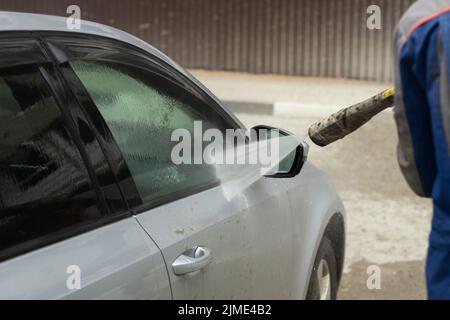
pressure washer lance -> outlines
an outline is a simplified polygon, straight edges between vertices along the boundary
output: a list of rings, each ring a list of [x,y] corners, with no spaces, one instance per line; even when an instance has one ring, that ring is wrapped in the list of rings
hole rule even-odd
[[[339,139],[341,139],[353,132],[369,121],[372,117],[384,110],[394,105],[394,88],[390,88],[364,101],[341,110],[333,114],[327,118],[312,125],[309,129],[309,136],[313,142],[319,146],[325,146]]]

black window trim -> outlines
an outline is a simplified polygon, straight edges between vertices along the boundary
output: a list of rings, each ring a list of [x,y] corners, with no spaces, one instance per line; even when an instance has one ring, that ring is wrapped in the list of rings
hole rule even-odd
[[[39,67],[39,72],[46,83],[55,100],[58,107],[62,115],[63,120],[67,129],[70,133],[71,137],[79,152],[88,174],[94,190],[96,194],[99,207],[102,216],[108,215],[109,211],[106,201],[101,191],[97,177],[87,154],[87,152],[76,129],[72,118],[68,110],[64,106],[68,104],[61,93],[56,87],[56,85],[53,81],[59,81],[59,79],[51,81],[51,71],[41,64]]]
[[[121,195],[121,199],[124,204],[125,211],[129,212],[129,208],[126,200],[118,182],[117,176],[113,170],[113,165],[108,156],[106,155],[108,154],[100,140],[97,128],[92,121],[91,117],[86,112],[86,111],[78,97],[70,86],[63,72],[56,61],[51,50],[50,51],[45,42],[39,34],[35,33],[42,45],[48,56],[51,57],[54,69],[53,77],[57,79],[60,90],[59,89],[58,96],[70,95],[65,99],[71,102],[66,104],[67,108],[63,108],[67,114],[67,118],[71,125],[76,126],[74,117],[71,113],[70,107],[78,109],[83,116],[83,120],[88,123],[93,134],[101,149],[101,153],[104,157],[107,163],[109,169],[109,173],[113,178],[118,189]],[[83,153],[87,154],[87,151],[81,139],[79,139],[80,144],[79,148],[83,149]],[[86,154],[86,162],[92,167],[89,157]],[[120,214],[123,212],[108,212],[108,214]],[[96,180],[97,180],[94,170],[92,169],[93,174]],[[97,184],[98,188],[101,190],[100,184]],[[80,134],[75,133],[78,139]]]
[[[101,46],[108,47],[108,44],[112,43],[124,50],[125,54],[131,51],[133,55],[137,52],[143,56],[150,64],[155,62],[160,66],[162,66],[166,77],[174,82],[182,81],[189,89],[186,89],[196,96],[201,95],[206,104],[212,108],[233,128],[237,129],[242,127],[218,102],[187,76],[177,70],[172,66],[155,55],[125,42],[97,35],[85,34],[72,32],[50,31],[44,32],[38,32],[39,36],[45,43],[49,51],[52,52],[52,45],[50,38],[57,36],[63,39],[71,40],[76,39],[81,39],[88,44],[90,39],[103,42]],[[118,176],[117,180],[132,213],[137,214],[143,213],[155,208],[214,188],[220,185],[220,181],[216,180],[179,191],[157,198],[148,203],[144,203],[139,193],[136,185],[129,169],[127,167],[127,181],[128,187],[124,187]],[[77,98],[82,107],[91,118],[91,123],[99,121],[105,125],[115,149],[119,150],[121,157],[121,161],[125,161],[119,147],[101,114],[85,88],[72,69],[68,66],[68,62],[70,54],[66,53],[67,60],[58,61],[62,52],[58,51],[59,58],[55,53],[52,57],[58,65],[62,73],[73,93]],[[107,152],[108,148],[104,147],[105,155],[111,159],[111,157]],[[105,139],[98,137],[99,142],[106,143]],[[135,196],[139,198],[139,204],[137,204]],[[82,97],[75,93],[75,89],[77,93],[82,93]],[[97,61],[94,59],[87,59],[91,61]],[[130,198],[135,203],[130,203]],[[91,44],[89,47],[96,47]]]
[[[55,100],[56,105],[61,113],[63,122],[80,154],[82,162],[88,173],[88,177],[96,194],[98,207],[102,216],[98,219],[60,229],[34,239],[29,240],[7,248],[0,250],[0,263],[10,259],[16,258],[22,255],[75,237],[80,235],[126,218],[131,216],[129,210],[111,215],[108,210],[98,184],[95,183],[96,177],[89,160],[86,156],[86,150],[77,132],[74,128],[73,120],[70,114],[65,108],[66,102],[65,98],[52,82],[49,76],[49,71],[48,66],[54,63],[43,45],[42,40],[32,32],[13,31],[11,32],[0,33],[0,41],[6,38],[12,38],[16,39],[20,38],[36,40],[39,45],[40,53],[44,54],[48,59],[47,61],[39,60],[34,63],[28,61],[23,64],[16,64],[7,67],[17,67],[31,65],[36,66],[45,84]],[[57,81],[61,81],[61,77],[57,75]]]
[[[156,63],[164,69],[167,77],[175,80],[176,82],[178,80],[185,85],[192,94],[197,96],[200,95],[210,107],[220,114],[225,120],[231,124],[233,128],[244,128],[239,122],[228,113],[218,100],[214,98],[211,94],[202,88],[187,75],[181,72],[173,66],[153,53],[146,51],[127,42],[99,35],[80,33],[76,32],[54,31],[40,31],[35,32],[46,44],[48,50],[52,51],[48,45],[50,41],[46,38],[59,36],[68,39],[82,39],[86,44],[91,40],[101,41],[106,48],[110,44],[118,45],[126,54],[134,55],[138,54],[145,59],[150,60],[150,63]],[[62,65],[64,61],[57,61],[57,59],[54,55],[52,58],[58,63]],[[65,57],[69,59],[69,54]],[[122,63],[126,63],[126,61],[122,61]]]
[[[10,59],[2,60],[0,57],[0,69],[17,67],[31,65],[36,65],[48,63],[52,63],[52,59],[47,55],[41,41],[30,31],[5,31],[0,33],[0,40],[3,41],[23,39],[24,41],[29,40],[36,41],[36,46],[35,50],[31,50],[35,55],[33,59],[29,58],[20,62],[12,62],[8,60]]]

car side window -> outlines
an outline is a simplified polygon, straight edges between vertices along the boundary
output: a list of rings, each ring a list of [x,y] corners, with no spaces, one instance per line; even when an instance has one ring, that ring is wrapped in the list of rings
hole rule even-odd
[[[99,219],[102,215],[97,205],[97,197],[81,155],[66,126],[55,99],[40,72],[38,66],[29,65],[0,69],[0,254],[10,255],[18,246],[22,248],[37,241],[42,241],[49,236],[64,233],[70,228],[77,227],[83,228],[86,224]]]
[[[194,137],[194,121],[201,121],[203,131],[210,128],[216,128],[225,133],[226,125],[225,121],[204,102],[169,79],[157,73],[133,65],[107,61],[83,60],[71,60],[70,65],[88,92],[91,98],[96,105],[111,131],[124,157],[144,204],[155,203],[165,198],[196,188],[217,182],[214,168],[206,164],[175,164],[171,158],[172,148],[179,142],[171,141],[171,136],[174,130],[182,128],[188,130]]]

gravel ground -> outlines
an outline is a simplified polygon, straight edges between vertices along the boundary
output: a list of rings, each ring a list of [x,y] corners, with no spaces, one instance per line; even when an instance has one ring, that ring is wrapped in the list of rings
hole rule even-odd
[[[311,144],[311,148],[309,160],[329,174],[333,179],[347,211],[347,241],[345,269],[339,299],[422,299],[426,297],[424,282],[424,265],[432,208],[429,200],[416,197],[406,185],[398,167],[396,159],[396,147],[397,139],[392,111],[385,111],[363,127],[356,133],[325,148],[319,148]],[[344,106],[361,100],[388,87],[389,84],[372,83],[359,81],[248,75],[244,74],[210,73],[203,71],[194,71],[195,75],[223,100],[235,100],[264,102],[285,101],[317,105],[313,111],[300,108],[291,113],[277,116],[269,115],[238,113],[238,118],[246,125],[250,127],[257,124],[267,124],[283,128],[296,133],[305,132],[309,125],[327,115],[331,104]],[[366,283],[368,277],[366,268],[371,265],[380,266],[381,276],[381,289],[368,290]]]

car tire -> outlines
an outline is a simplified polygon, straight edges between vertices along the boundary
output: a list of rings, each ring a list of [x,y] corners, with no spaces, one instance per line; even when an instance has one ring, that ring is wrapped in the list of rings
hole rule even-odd
[[[313,269],[311,275],[308,291],[306,298],[308,300],[336,300],[338,287],[337,271],[337,267],[335,255],[331,242],[326,236],[324,236],[319,247],[315,260]]]

